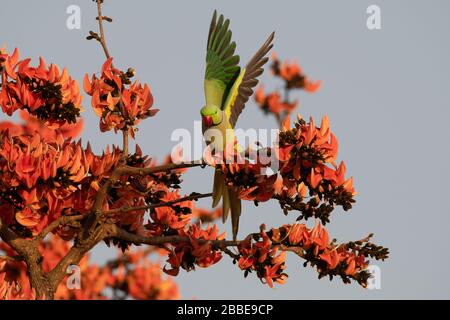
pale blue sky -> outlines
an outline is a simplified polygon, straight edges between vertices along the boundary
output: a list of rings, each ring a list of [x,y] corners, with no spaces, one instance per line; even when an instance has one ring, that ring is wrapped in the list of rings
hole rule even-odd
[[[108,44],[119,68],[135,67],[139,80],[149,83],[155,97],[155,106],[161,110],[156,117],[142,123],[137,139],[145,153],[162,157],[173,147],[169,134],[176,128],[192,129],[203,102],[204,51],[209,22],[215,8],[231,19],[233,34],[243,61],[247,60],[270,32],[276,30],[275,49],[280,57],[298,58],[307,75],[323,81],[322,89],[315,95],[300,94],[302,115],[318,119],[327,114],[340,143],[340,158],[346,161],[349,175],[353,175],[358,193],[356,206],[348,213],[336,212],[329,227],[332,236],[344,241],[358,239],[374,231],[376,242],[390,248],[392,258],[378,265],[381,269],[381,290],[364,290],[356,285],[345,285],[339,281],[317,280],[316,273],[294,256],[288,256],[288,283],[271,290],[251,275],[244,280],[242,272],[225,257],[219,265],[189,273],[183,272],[177,279],[184,298],[257,298],[272,299],[341,298],[376,299],[407,298],[450,298],[450,280],[445,274],[449,264],[450,222],[448,203],[450,117],[450,36],[450,1],[268,1],[264,0],[240,1],[231,0],[199,1],[129,1],[105,0],[104,14],[113,17],[114,23],[106,26]],[[20,48],[21,55],[35,58],[41,55],[49,62],[68,67],[72,76],[81,82],[83,74],[97,72],[105,58],[97,43],[84,40],[88,31],[96,28],[94,3],[89,0],[2,1],[0,8],[0,44]],[[249,202],[244,208],[241,226],[242,234],[256,230],[261,221],[275,227],[291,220],[285,218],[276,203],[263,204],[257,209]],[[97,151],[108,144],[121,142],[119,136],[98,133],[98,120],[89,107],[90,103],[86,96],[84,103],[86,124],[82,139],[89,140]],[[274,119],[264,117],[250,101],[238,124],[239,128],[274,128]],[[184,191],[208,192],[211,188],[212,170],[193,170],[185,176]],[[366,8],[372,4],[380,5],[382,30],[370,31],[366,28]],[[77,4],[81,9],[81,30],[68,30],[65,25],[67,6]],[[102,246],[95,250],[95,260],[100,262],[112,254]],[[269,88],[279,85],[266,74],[262,78]]]

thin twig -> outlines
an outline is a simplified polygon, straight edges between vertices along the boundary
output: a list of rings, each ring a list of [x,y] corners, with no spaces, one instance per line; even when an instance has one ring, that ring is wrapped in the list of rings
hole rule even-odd
[[[174,170],[193,167],[202,166],[206,166],[206,163],[201,160],[197,160],[191,162],[176,164],[172,163],[164,165],[157,166],[146,168],[132,167],[128,166],[124,166],[120,169],[122,174],[143,175],[147,175],[164,172],[168,172]]]
[[[240,255],[233,252],[231,250],[224,246],[225,247],[220,247],[220,250],[229,256],[233,259],[237,259],[236,260],[240,258]]]
[[[106,42],[106,40],[104,32],[103,23],[103,18],[101,6],[102,2],[102,0],[97,0],[98,17],[98,21],[100,34],[100,42],[101,44],[106,57],[107,57],[108,60],[110,57],[109,51]]]

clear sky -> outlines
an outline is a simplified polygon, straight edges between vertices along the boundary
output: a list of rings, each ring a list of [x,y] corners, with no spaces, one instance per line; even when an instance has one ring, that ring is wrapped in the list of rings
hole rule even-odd
[[[129,1],[105,0],[104,14],[113,17],[114,23],[106,25],[107,39],[115,63],[119,68],[135,67],[138,80],[149,84],[155,97],[155,106],[161,110],[156,117],[142,123],[137,139],[144,152],[162,158],[173,146],[169,136],[177,127],[192,130],[194,121],[199,120],[199,110],[204,103],[203,84],[205,45],[212,12],[216,8],[230,19],[237,50],[245,63],[272,30],[276,30],[275,49],[280,58],[297,58],[308,76],[324,81],[321,90],[313,95],[300,93],[300,113],[305,117],[313,116],[318,119],[327,114],[340,143],[339,159],[346,160],[348,174],[353,176],[358,193],[356,206],[349,213],[335,212],[328,227],[331,235],[342,241],[359,239],[371,232],[375,233],[374,241],[390,248],[391,258],[383,263],[376,263],[381,269],[381,290],[365,290],[355,285],[345,285],[338,279],[330,283],[327,279],[318,280],[315,271],[303,267],[297,256],[288,256],[288,282],[271,290],[253,277],[243,278],[243,273],[225,257],[219,265],[189,273],[183,272],[177,278],[184,298],[251,298],[275,299],[342,298],[375,299],[408,298],[450,298],[450,279],[446,274],[450,261],[450,214],[448,204],[449,179],[450,97],[450,1],[301,1],[231,0],[199,1]],[[81,82],[84,73],[98,72],[105,58],[97,43],[85,40],[88,30],[97,30],[95,4],[89,0],[79,0],[2,1],[0,7],[0,46],[19,47],[22,55],[36,58],[41,54],[46,60],[68,68],[71,75]],[[262,222],[274,227],[295,219],[285,219],[276,203],[266,203],[255,209],[252,203],[245,203],[241,220],[241,234],[255,231]],[[97,151],[112,143],[120,143],[120,136],[99,133],[98,120],[90,108],[90,101],[84,97],[86,127],[82,139],[89,140]],[[212,170],[194,170],[186,174],[184,192],[210,192],[212,182]],[[264,117],[251,101],[238,122],[240,128],[275,128],[274,119]],[[371,3],[381,7],[381,30],[371,30],[366,27],[366,9]],[[66,8],[73,3],[81,8],[81,30],[68,30]],[[100,262],[113,253],[100,246],[94,252],[94,260]],[[281,85],[266,73],[262,78],[268,89]],[[230,231],[228,222],[223,229]]]

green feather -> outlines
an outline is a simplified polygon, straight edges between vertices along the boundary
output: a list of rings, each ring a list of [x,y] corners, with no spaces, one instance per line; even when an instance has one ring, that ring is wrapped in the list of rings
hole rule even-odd
[[[210,32],[208,36],[205,77],[205,88],[206,104],[212,104],[222,108],[229,91],[240,72],[239,61],[239,56],[234,54],[236,46],[235,41],[231,42],[232,33],[229,29],[230,21],[221,14],[217,21],[217,14],[215,11],[210,26]]]

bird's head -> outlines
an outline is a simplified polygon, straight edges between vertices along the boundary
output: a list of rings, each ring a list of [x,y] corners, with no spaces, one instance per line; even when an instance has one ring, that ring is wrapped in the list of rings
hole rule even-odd
[[[220,108],[214,105],[207,105],[202,108],[200,112],[202,117],[203,125],[204,123],[205,127],[209,127],[219,125],[222,121],[222,112]]]

